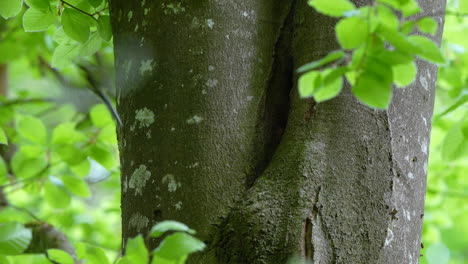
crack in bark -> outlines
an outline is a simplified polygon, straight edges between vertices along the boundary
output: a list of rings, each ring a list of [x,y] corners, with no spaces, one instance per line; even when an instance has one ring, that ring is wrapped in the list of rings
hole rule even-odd
[[[268,83],[266,91],[263,95],[262,101],[263,107],[260,107],[259,122],[257,125],[257,137],[261,139],[258,141],[263,143],[262,149],[263,158],[256,164],[252,174],[247,177],[246,182],[247,189],[251,188],[256,181],[268,166],[281,141],[285,129],[287,124],[290,107],[290,100],[289,95],[293,85],[293,61],[291,52],[292,32],[293,21],[295,6],[295,1],[289,4],[288,10],[279,29],[278,36],[275,45]]]

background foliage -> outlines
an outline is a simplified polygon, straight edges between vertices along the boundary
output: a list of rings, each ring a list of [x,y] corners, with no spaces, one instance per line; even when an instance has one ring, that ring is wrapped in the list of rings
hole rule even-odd
[[[0,90],[0,239],[0,263],[50,263],[44,254],[21,254],[25,252],[32,253],[38,250],[31,247],[31,240],[38,227],[46,223],[67,236],[76,249],[76,257],[59,250],[48,250],[48,259],[61,263],[73,263],[73,258],[86,259],[87,263],[148,263],[150,254],[144,246],[144,238],[140,236],[128,241],[126,256],[120,259],[120,188],[117,141],[115,133],[117,116],[113,116],[113,58],[107,1],[101,0],[0,0],[0,27],[0,69],[8,73],[8,84],[4,92]],[[342,48],[322,60],[309,63],[301,68],[300,92],[303,97],[313,97],[318,101],[328,100],[338,94],[344,78],[355,84],[353,91],[358,98],[372,107],[385,108],[390,101],[393,82],[402,87],[414,81],[416,75],[414,63],[415,56],[438,63],[440,67],[428,169],[428,182],[421,262],[433,264],[459,264],[468,262],[468,179],[464,176],[468,170],[468,116],[467,112],[468,92],[468,21],[468,0],[449,1],[441,54],[430,42],[408,36],[415,27],[429,36],[435,31],[434,22],[431,18],[415,20],[398,20],[391,8],[398,10],[409,16],[417,11],[413,0],[379,0],[379,4],[358,10],[346,0],[311,0],[311,6],[328,15],[342,17],[336,28],[338,40]],[[188,254],[203,249],[204,245],[194,237],[194,231],[182,224],[168,221],[155,226],[150,235],[157,237],[172,232],[154,253],[153,261],[160,263],[183,263]],[[367,24],[369,29],[352,35],[347,33],[357,24]],[[377,88],[371,92],[360,89],[359,80]],[[391,63],[382,57],[402,55]],[[384,43],[390,44],[395,50],[384,49]],[[376,83],[377,76],[385,76]]]

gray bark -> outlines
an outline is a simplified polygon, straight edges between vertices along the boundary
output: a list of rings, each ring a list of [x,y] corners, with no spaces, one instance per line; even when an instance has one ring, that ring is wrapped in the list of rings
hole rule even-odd
[[[437,68],[433,65],[418,60],[418,80],[408,88],[395,90],[391,107],[385,111],[370,109],[357,101],[347,86],[337,98],[320,104],[298,98],[294,69],[337,48],[333,28],[336,20],[318,14],[303,1],[219,1],[215,0],[168,2],[111,0],[111,13],[114,36],[118,110],[125,125],[118,132],[122,172],[122,209],[124,241],[138,233],[147,233],[153,224],[166,219],[178,220],[197,230],[198,236],[208,244],[208,249],[190,259],[191,263],[285,263],[289,256],[296,254],[319,263],[418,263],[430,128]],[[445,1],[420,1],[425,13],[444,14]],[[444,16],[439,16],[440,28],[435,40],[440,42]],[[150,241],[153,248],[158,241]]]

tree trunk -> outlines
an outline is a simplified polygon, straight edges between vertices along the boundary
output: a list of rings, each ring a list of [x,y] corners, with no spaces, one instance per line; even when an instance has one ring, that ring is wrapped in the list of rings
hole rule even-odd
[[[296,86],[297,76],[293,70],[305,63],[320,58],[338,47],[334,35],[334,19],[317,14],[304,0],[292,1],[144,1],[111,0],[111,13],[114,36],[118,106],[124,125],[118,132],[122,174],[122,213],[124,241],[138,233],[147,233],[154,223],[168,219],[182,221],[198,231],[197,235],[208,244],[208,249],[190,259],[190,263],[285,263],[291,255],[296,254],[319,263],[418,263],[419,256],[430,128],[437,71],[436,66],[422,61],[417,62],[419,71],[417,80],[408,88],[395,90],[391,107],[385,111],[371,109],[358,102],[347,85],[337,98],[320,104],[298,98]],[[441,24],[435,41],[441,38],[445,1],[421,1],[422,8],[436,15]]]

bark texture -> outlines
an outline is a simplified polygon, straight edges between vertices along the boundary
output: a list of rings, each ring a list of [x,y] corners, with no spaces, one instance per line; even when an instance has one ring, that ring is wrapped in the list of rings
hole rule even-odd
[[[194,228],[209,247],[206,251],[191,258],[190,263],[285,263],[290,255],[296,254],[319,263],[418,263],[430,127],[437,69],[428,63],[418,62],[418,80],[409,88],[394,91],[392,106],[386,111],[373,110],[358,102],[347,86],[337,98],[320,104],[298,98],[294,70],[305,63],[320,58],[338,47],[334,35],[335,20],[318,14],[302,0],[292,1],[138,1],[111,0],[111,13],[114,36],[119,112],[125,125],[118,131],[122,169],[123,240],[141,233],[146,233],[156,222],[167,219],[179,220]],[[433,14],[444,14],[445,1],[420,1],[424,10]],[[441,26],[435,40],[440,41],[444,17],[438,17]]]

